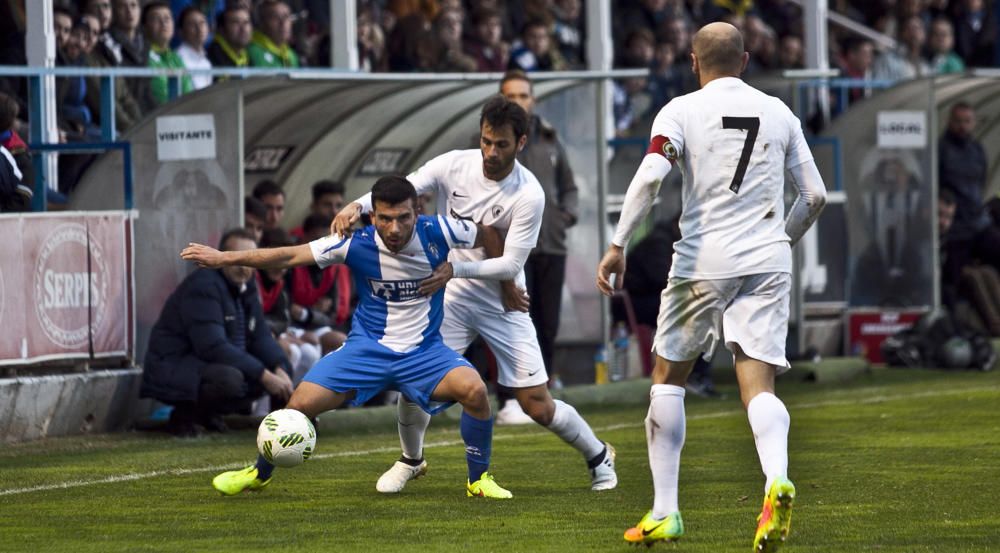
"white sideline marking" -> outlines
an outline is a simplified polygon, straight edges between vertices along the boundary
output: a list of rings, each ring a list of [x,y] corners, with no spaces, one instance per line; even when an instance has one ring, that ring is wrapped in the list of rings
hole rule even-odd
[[[188,468],[169,469],[142,473],[130,473],[98,479],[73,481],[29,487],[0,490],[0,496],[16,495],[35,492],[74,488],[102,484],[134,481],[170,475],[175,476],[206,472],[212,472],[242,468],[246,464],[230,464]],[[835,406],[880,403],[894,401],[982,392],[993,392],[1000,391],[1000,386],[930,391],[898,395],[881,395],[864,398],[822,401],[789,405],[789,411]],[[311,459],[321,459],[362,456],[380,453],[393,453],[399,451],[398,447],[383,447],[366,450],[344,451],[316,455]],[[737,409],[689,416],[686,420],[703,420],[743,414],[743,409]],[[642,422],[628,422],[594,428],[594,432],[604,432],[640,426]],[[501,441],[526,437],[549,435],[549,432],[533,432],[494,436],[494,441]],[[426,443],[424,448],[447,447],[462,445],[462,440],[446,440]]]

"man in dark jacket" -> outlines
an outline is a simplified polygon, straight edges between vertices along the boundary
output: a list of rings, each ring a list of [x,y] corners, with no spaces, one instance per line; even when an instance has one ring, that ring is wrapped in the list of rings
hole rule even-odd
[[[174,405],[168,429],[179,435],[197,435],[197,423],[209,430],[225,431],[221,415],[249,409],[252,402],[266,391],[278,404],[287,401],[292,392],[289,362],[273,338],[264,317],[253,278],[253,270],[245,267],[228,267],[220,270],[199,270],[187,277],[168,299],[152,332],[145,362],[141,395]],[[220,250],[248,250],[256,247],[252,233],[240,228],[227,231],[220,242]]]
[[[955,197],[956,209],[947,238],[947,270],[960,275],[960,269],[976,258],[1000,269],[1000,233],[985,209],[983,195],[986,184],[988,161],[984,148],[973,136],[976,124],[976,117],[972,106],[965,102],[957,102],[950,110],[947,129],[939,143],[939,174],[940,188],[951,192]]]

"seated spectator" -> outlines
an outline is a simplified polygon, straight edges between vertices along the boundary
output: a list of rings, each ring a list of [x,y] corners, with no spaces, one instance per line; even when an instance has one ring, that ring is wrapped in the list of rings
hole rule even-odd
[[[440,57],[437,64],[436,71],[443,72],[473,72],[477,70],[477,61],[465,53],[462,47],[463,25],[463,16],[461,10],[455,9],[442,9],[433,22],[433,30],[441,46]]]
[[[258,29],[254,30],[251,42],[247,47],[250,65],[254,67],[277,68],[285,67],[290,68],[300,67],[299,56],[289,43],[292,37],[292,15],[288,4],[279,0],[265,0],[258,5]]]
[[[931,75],[931,68],[922,56],[926,40],[926,33],[923,21],[919,16],[912,16],[901,22],[899,45],[896,49],[887,51],[875,60],[872,70],[874,78],[879,79],[895,80],[911,79]]]
[[[931,33],[929,43],[929,47],[931,58],[930,64],[935,74],[961,73],[965,71],[964,61],[954,52],[954,34],[952,24],[945,18],[936,18],[931,25]]]
[[[265,229],[275,228],[279,227],[284,215],[285,192],[278,184],[271,180],[264,180],[256,184],[251,195],[265,205],[267,212],[267,216],[265,220]]]
[[[359,63],[359,70],[366,72],[384,72],[389,68],[384,35],[381,28],[377,25],[370,10],[364,10],[358,13],[357,22],[357,32]],[[326,48],[329,49],[329,35],[324,39],[327,43]],[[329,58],[327,54],[325,66],[329,66]]]
[[[250,43],[253,30],[249,10],[241,7],[228,7],[218,16],[217,27],[213,40],[207,50],[207,56],[213,67],[247,67],[249,63],[247,48]],[[216,80],[225,80],[225,78],[219,78]]]
[[[253,270],[245,267],[228,267],[220,270],[200,269],[188,276],[168,298],[158,319],[152,330],[144,365],[141,394],[174,406],[168,427],[171,432],[183,436],[197,435],[199,425],[211,431],[226,431],[221,415],[239,412],[248,413],[253,401],[266,391],[273,397],[271,408],[277,408],[289,398],[293,389],[288,361],[266,325],[253,277]],[[243,229],[234,229],[225,233],[220,243],[220,250],[248,250],[256,246],[251,234]]]
[[[511,55],[508,69],[519,69],[526,72],[537,71],[561,71],[566,69],[565,61],[553,46],[549,22],[539,19],[527,21],[521,33],[523,45],[514,49]]]
[[[144,6],[142,14],[142,23],[146,40],[149,46],[148,59],[148,67],[162,69],[185,69],[184,63],[178,55],[170,49],[170,42],[174,34],[174,21],[169,5],[164,1],[153,1]],[[150,86],[154,101],[158,104],[163,104],[171,99],[170,93],[171,79],[176,83],[176,79],[163,76],[151,78]],[[194,90],[190,75],[185,74],[180,79],[179,94],[186,94]]]
[[[650,67],[654,60],[656,43],[654,34],[650,31],[644,28],[639,28],[629,33],[624,44],[624,49],[621,54],[621,61],[620,65],[624,67]]]
[[[801,69],[805,67],[804,56],[804,48],[802,40],[799,36],[789,34],[781,37],[778,55],[779,68],[784,70],[791,69]]]
[[[66,134],[66,140],[70,142],[85,141],[99,141],[101,137],[100,129],[89,108],[86,104],[87,83],[84,77],[79,75],[56,78],[57,115],[60,131]],[[89,52],[97,35],[92,35],[92,28],[83,20],[74,22],[69,11],[54,7],[53,20],[57,38],[56,64],[60,66],[73,67],[84,67],[83,52],[85,47]],[[68,156],[60,156],[59,161],[61,166]]]
[[[94,13],[103,13],[102,0],[95,0],[87,4],[95,9],[79,17],[78,23],[79,29],[80,63],[88,67],[103,68],[115,66],[108,41],[100,38],[108,34],[100,30],[101,18]],[[142,118],[142,109],[131,88],[124,77],[115,77],[114,85],[115,130],[120,133],[129,129]],[[86,81],[85,101],[94,121],[98,123],[101,119],[101,95],[100,78],[95,76],[87,76]],[[89,29],[83,29],[84,25]],[[95,30],[98,34],[94,35]]]
[[[867,80],[872,78],[872,68],[874,61],[874,45],[869,39],[851,37],[845,41],[842,48],[842,54],[839,65],[844,77],[851,79]],[[870,87],[856,87],[847,89],[848,105],[871,95],[872,91]],[[835,103],[831,105],[831,113],[838,114],[846,110],[848,106],[838,105],[840,94],[831,96]]]
[[[332,219],[335,217],[344,206],[344,198],[345,190],[342,183],[329,180],[322,180],[317,182],[312,186],[311,193],[312,200],[309,207],[311,215],[318,215]],[[305,235],[302,225],[291,230],[290,234],[301,242]]]
[[[20,165],[27,167],[31,162],[28,158],[26,145],[17,134],[14,128],[19,110],[19,106],[13,97],[0,92],[0,212],[25,211],[30,210],[30,202],[32,198],[32,190],[25,180],[25,176]]]
[[[315,265],[293,268],[287,277],[290,287],[292,324],[309,331],[318,339],[324,354],[337,348],[346,340],[346,333],[352,313],[352,293],[350,272],[346,265],[335,265],[322,269]],[[303,224],[304,241],[308,242],[328,235],[332,218],[319,215],[309,215]]]
[[[113,17],[109,35],[117,46],[117,52],[121,55],[117,60],[117,65],[125,67],[147,67],[149,49],[143,33],[140,28],[141,18],[141,10],[139,0],[112,0]],[[133,96],[144,113],[156,106],[149,80],[141,78],[126,79],[126,83],[130,88]]]
[[[256,241],[260,242],[266,225],[267,213],[267,208],[262,202],[251,196],[244,197],[244,228],[253,234]]]
[[[419,60],[418,49],[422,42],[427,42],[426,35],[430,33],[430,22],[419,14],[412,14],[399,20],[388,38],[387,49],[389,60],[389,66],[391,71],[407,72],[417,70]],[[434,41],[434,48],[438,48],[435,37]]]
[[[669,42],[661,42],[656,45],[653,65],[651,69],[649,80],[649,88],[651,96],[651,109],[658,110],[675,97],[684,94],[684,79],[682,75],[682,71],[676,63],[676,58],[673,45]]]
[[[510,46],[502,40],[502,34],[503,27],[499,12],[489,9],[480,9],[472,13],[472,35],[465,43],[465,50],[476,62],[476,70],[482,72],[502,72],[507,68],[510,50]]]
[[[624,6],[620,13],[616,14],[613,33],[615,43],[619,48],[623,47],[628,35],[635,30],[644,29],[653,33],[664,22],[685,16],[683,3],[679,7],[676,2],[670,3],[666,0],[639,0],[635,2],[630,2]]]
[[[777,67],[777,50],[776,35],[774,31],[761,17],[751,14],[746,17],[744,34],[745,38],[745,50],[750,53],[750,59],[745,71],[745,75],[754,75],[766,72]]]
[[[995,52],[995,43],[997,39],[997,21],[996,16],[986,5],[985,0],[957,0],[959,5],[954,21],[955,43],[955,51],[964,61],[967,66],[974,67],[991,67],[996,65]]]
[[[197,7],[189,6],[180,13],[179,19],[182,41],[175,51],[187,69],[212,69],[212,63],[208,58],[205,46],[209,31],[206,17]],[[210,86],[212,82],[212,76],[207,74],[191,74],[190,78],[194,89],[198,90]]]
[[[577,69],[584,67],[583,58],[584,47],[583,40],[584,36],[582,14],[582,0],[556,0],[550,8],[554,21],[554,30],[553,34],[557,49],[569,68]]]
[[[297,384],[311,367],[321,357],[321,351],[319,346],[304,339],[304,331],[291,326],[291,300],[286,285],[285,277],[287,269],[280,268],[256,271],[257,288],[260,294],[263,312],[271,331],[288,358],[293,371],[292,376],[293,384]],[[270,229],[264,232],[260,247],[265,248],[276,248],[296,245],[296,241],[282,229]]]

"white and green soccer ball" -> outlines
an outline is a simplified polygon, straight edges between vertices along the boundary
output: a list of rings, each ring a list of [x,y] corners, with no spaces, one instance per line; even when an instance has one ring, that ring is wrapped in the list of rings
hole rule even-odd
[[[316,434],[313,424],[304,414],[296,410],[288,409],[283,409],[272,412],[265,417],[259,427],[257,438],[258,451],[269,462],[276,466],[285,468],[298,466],[310,457],[315,450]]]

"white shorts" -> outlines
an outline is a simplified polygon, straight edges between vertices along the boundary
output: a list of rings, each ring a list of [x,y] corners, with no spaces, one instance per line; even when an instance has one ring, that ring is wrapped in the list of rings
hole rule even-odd
[[[477,335],[481,335],[496,359],[498,367],[498,383],[509,388],[523,388],[546,384],[548,379],[533,323],[526,312],[487,312],[447,299],[444,303],[444,315],[441,331],[445,345],[462,355]]]
[[[713,353],[722,332],[727,348],[733,351],[733,344],[737,344],[747,356],[774,366],[778,375],[789,369],[785,354],[789,309],[791,275],[787,273],[764,273],[726,279],[703,280],[683,278],[670,278],[666,288],[662,293],[653,350],[657,355],[671,361],[688,361],[704,354],[708,359]]]

